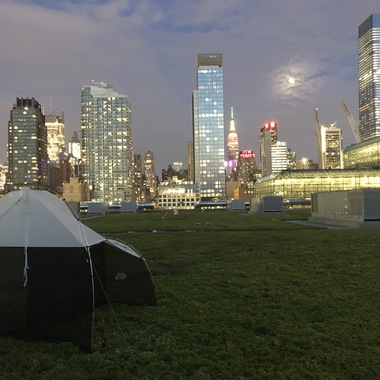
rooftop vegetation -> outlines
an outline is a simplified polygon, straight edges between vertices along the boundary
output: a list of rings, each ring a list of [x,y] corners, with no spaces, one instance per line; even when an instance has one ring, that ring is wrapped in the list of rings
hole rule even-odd
[[[86,219],[85,223],[100,233],[124,240],[136,248],[146,259],[154,278],[158,300],[158,307],[114,305],[103,307],[95,312],[94,353],[84,353],[70,343],[25,342],[12,338],[0,338],[0,379],[185,379],[376,379],[380,371],[380,254],[380,229],[353,230],[317,228],[290,222],[295,219],[308,219],[309,210],[292,210],[283,214],[265,215],[239,214],[225,211],[185,212],[175,215],[171,212],[155,212],[139,214],[118,214]]]

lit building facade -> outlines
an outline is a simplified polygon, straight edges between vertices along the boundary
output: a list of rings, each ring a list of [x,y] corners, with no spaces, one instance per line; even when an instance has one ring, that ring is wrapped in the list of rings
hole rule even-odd
[[[342,130],[333,124],[328,127],[321,125],[319,133],[320,140],[319,145],[320,149],[319,158],[320,164],[319,169],[342,169],[343,167],[342,135]]]
[[[64,119],[64,115],[62,112],[61,116],[57,115],[45,115],[45,123],[47,131],[47,150],[50,163],[51,162],[59,162],[59,154],[64,150],[65,146],[65,132]]]
[[[254,182],[256,179],[257,169],[257,165],[254,152],[251,150],[243,150],[239,152],[239,155],[237,167],[238,181],[245,184]]]
[[[69,144],[69,154],[66,156],[69,161],[71,169],[71,177],[82,177],[80,169],[82,167],[81,164],[81,145],[78,133],[77,131],[74,131],[73,135],[70,140],[68,146]],[[62,159],[62,155],[61,153],[61,157]]]
[[[68,202],[81,202],[90,200],[90,193],[88,184],[86,183],[79,182],[78,177],[70,177],[68,182],[63,182],[63,198]]]
[[[179,161],[174,161],[176,162],[173,162],[172,166],[173,170],[176,170],[174,171],[179,172],[183,170],[183,163]]]
[[[78,133],[77,131],[74,131],[73,135],[69,141],[68,146],[68,158],[71,168],[71,176],[75,177],[82,178],[81,172],[80,168],[82,168],[81,163],[81,145]]]
[[[343,154],[344,168],[348,169],[359,168],[380,168],[380,136],[369,139],[363,141],[357,144],[350,145],[344,149]]]
[[[6,181],[6,177],[8,172],[8,165],[4,164],[2,165],[0,165],[0,192],[3,192],[5,188]]]
[[[268,177],[259,179],[254,185],[254,198],[274,195],[281,196],[285,199],[311,199],[311,193],[341,190],[348,190],[364,188],[380,188],[380,170],[374,169],[319,169],[311,170],[286,170]]]
[[[265,124],[260,131],[260,159],[262,174],[262,176],[267,176],[272,174],[272,147],[277,141],[277,122],[271,122]]]
[[[186,210],[194,209],[197,201],[196,192],[196,187],[193,182],[183,181],[166,181],[161,183],[158,187],[158,207],[161,209],[167,209],[169,210],[174,209],[183,210],[188,209]]]
[[[175,165],[175,163],[171,164],[173,165],[168,165],[168,169],[162,169],[161,173],[161,180],[163,181],[167,181],[171,180],[176,181],[182,181],[187,180],[188,176],[188,171],[181,168],[182,165]]]
[[[134,154],[134,171],[133,192],[133,199],[131,200],[138,202],[145,202],[146,198],[145,196],[146,192],[146,188],[143,184],[143,177],[144,179],[143,170],[143,162],[142,155],[140,154]]]
[[[287,157],[288,165],[288,169],[295,170],[297,167],[297,159],[296,152],[292,151],[289,147],[288,149]]]
[[[351,145],[344,149],[343,156],[344,168],[376,168],[380,167],[380,147],[379,143],[380,139],[380,14],[370,15],[359,27],[358,36],[358,54],[359,82],[359,135],[361,142]]]
[[[145,153],[144,160],[144,173],[145,183],[147,190],[149,199],[147,200],[152,200],[156,198],[157,192],[157,181],[155,171],[155,162],[154,155],[152,151],[148,151]]]
[[[69,154],[71,155],[78,160],[81,159],[81,145],[78,133],[77,131],[74,131],[73,135],[69,142],[68,146],[69,150]]]
[[[197,89],[193,91],[193,133],[194,155],[194,172],[195,182],[198,187],[198,192],[201,200],[224,199],[226,195],[225,182],[225,166],[224,168],[225,152],[224,106],[223,91],[223,79],[222,54],[198,54],[197,59]]]
[[[313,161],[306,157],[304,157],[299,160],[296,161],[296,168],[297,170],[308,169],[318,169],[318,163],[315,168],[314,166],[313,168]]]
[[[81,127],[82,161],[84,170],[83,175],[84,182],[88,183],[92,194],[92,200],[105,202],[109,204],[132,200],[133,163],[131,115],[131,109],[128,97],[117,92],[105,82],[93,82],[81,88]]]
[[[8,171],[6,185],[7,190],[19,189],[25,185],[33,189],[44,189],[48,186],[47,173],[47,163],[48,159],[47,150],[47,133],[45,123],[45,117],[38,101],[33,98],[16,98],[16,102],[10,112],[10,120],[8,123],[8,144],[7,148],[8,162]]]
[[[359,133],[361,141],[374,137],[380,136],[380,14],[375,14],[370,16],[359,26],[358,37],[358,49],[359,87]]]
[[[287,143],[283,141],[277,141],[272,145],[271,150],[271,174],[277,173],[283,170],[284,170],[288,169],[288,152]]]

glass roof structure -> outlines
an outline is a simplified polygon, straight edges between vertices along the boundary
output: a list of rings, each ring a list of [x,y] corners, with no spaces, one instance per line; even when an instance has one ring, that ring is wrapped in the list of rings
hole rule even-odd
[[[283,196],[284,199],[311,199],[311,193],[344,190],[349,190],[363,188],[380,188],[380,169],[316,169],[314,170],[285,170],[279,173],[269,176],[260,178],[254,185],[254,197],[273,196]]]

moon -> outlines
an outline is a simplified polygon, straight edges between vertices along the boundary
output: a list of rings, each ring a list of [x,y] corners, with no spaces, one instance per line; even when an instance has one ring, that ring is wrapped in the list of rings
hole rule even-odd
[[[288,84],[293,85],[295,84],[295,79],[293,77],[289,77],[288,80]]]

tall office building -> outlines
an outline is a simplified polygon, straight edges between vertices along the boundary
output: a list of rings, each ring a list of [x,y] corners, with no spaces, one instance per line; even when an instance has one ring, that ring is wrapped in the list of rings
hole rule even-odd
[[[79,181],[79,177],[81,177],[81,170],[80,172],[81,164],[81,145],[78,133],[78,131],[74,131],[72,136],[68,143],[68,158],[71,168],[71,176],[74,177],[78,177],[78,181]],[[87,187],[82,187],[85,188]]]
[[[45,116],[45,123],[47,131],[47,148],[49,160],[51,162],[59,162],[59,154],[64,150],[65,146],[64,123],[64,117],[63,112],[60,116],[51,114]]]
[[[359,132],[361,141],[374,137],[380,136],[380,14],[370,15],[359,27],[358,36],[358,54],[359,82]]]
[[[287,157],[288,165],[288,169],[293,170],[295,170],[297,165],[297,159],[296,152],[292,151],[289,147],[288,150]]]
[[[251,150],[244,150],[239,152],[239,155],[237,168],[238,178],[239,182],[244,184],[253,182],[256,180],[257,166],[254,152]]]
[[[145,154],[144,161],[144,167],[145,183],[149,192],[150,200],[152,200],[156,197],[157,193],[157,184],[155,170],[155,161],[153,152],[149,151],[148,150]]]
[[[117,92],[105,82],[93,82],[81,88],[81,128],[82,162],[84,167],[83,180],[89,184],[93,200],[109,203],[118,203],[124,201],[130,201],[132,196],[133,164],[131,116],[131,109],[128,97]]]
[[[224,103],[223,102],[223,79],[222,54],[216,54],[197,54],[197,89],[193,91],[193,132],[194,154],[194,166],[195,182],[198,189],[200,200],[225,199],[226,194],[225,173],[224,163],[225,157]]]
[[[48,183],[47,178],[47,163],[48,159],[47,152],[47,133],[45,123],[45,117],[37,100],[33,98],[16,98],[16,102],[10,112],[10,120],[8,123],[8,147],[7,151],[9,168],[8,169],[6,188],[10,190],[16,189],[27,186],[33,189],[45,189]]]
[[[140,154],[134,154],[134,172],[133,191],[133,195],[132,200],[138,202],[144,202],[145,200],[145,190],[143,186],[143,162],[142,155]]]
[[[79,160],[81,157],[81,145],[78,133],[79,132],[75,131],[74,130],[73,135],[68,144],[69,152],[69,154],[73,156],[75,159]]]
[[[279,173],[280,172],[288,169],[288,153],[287,142],[283,141],[277,141],[272,145],[271,150],[271,174]]]
[[[272,146],[277,143],[277,122],[269,122],[262,127],[260,131],[260,159],[262,174],[263,176],[267,176],[272,174]]]
[[[343,162],[342,139],[342,132],[340,128],[336,127],[336,123],[332,123],[328,128],[321,124],[319,134],[319,169],[343,169]]]
[[[227,139],[227,158],[226,165],[228,177],[231,179],[237,180],[237,174],[236,169],[239,156],[239,147],[237,131],[236,131],[234,118],[233,107],[231,107],[230,122],[230,127]]]

